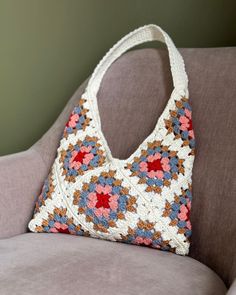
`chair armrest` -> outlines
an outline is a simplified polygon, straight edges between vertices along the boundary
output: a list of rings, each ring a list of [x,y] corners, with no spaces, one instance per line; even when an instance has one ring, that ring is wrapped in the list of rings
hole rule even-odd
[[[78,101],[82,94],[87,83],[87,79],[77,90],[53,125],[44,135],[41,139],[32,146],[29,150],[16,154],[0,157],[0,239],[12,236],[26,232],[28,223],[32,216],[36,197],[38,196],[42,187],[43,183],[47,176],[51,166],[55,158],[57,147],[62,134],[63,129],[71,111]]]
[[[35,200],[40,191],[44,180],[48,173],[48,169],[42,160],[40,154],[34,149],[32,148],[26,151],[10,155],[0,157],[0,238],[5,238],[26,232],[27,230],[27,225],[32,215]]]
[[[236,279],[235,279],[229,289],[227,293],[227,295],[236,295]]]

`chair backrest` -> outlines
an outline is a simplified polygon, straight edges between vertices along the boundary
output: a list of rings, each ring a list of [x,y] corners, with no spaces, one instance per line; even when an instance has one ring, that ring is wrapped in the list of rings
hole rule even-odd
[[[180,50],[184,58],[189,79],[190,100],[193,110],[193,122],[197,142],[193,176],[193,200],[191,217],[193,228],[192,242],[190,252],[191,256],[211,267],[229,284],[235,275],[236,263],[235,249],[236,245],[236,132],[236,48],[213,48],[209,49],[184,49]],[[159,49],[141,49],[126,53],[111,66],[104,77],[98,95],[98,102],[103,130],[113,155],[119,158],[127,158],[152,130],[168,99],[173,88],[167,51]],[[70,112],[82,93],[85,85],[81,85],[53,126],[34,147],[41,151],[42,155],[49,167],[54,158],[59,139],[66,121]]]

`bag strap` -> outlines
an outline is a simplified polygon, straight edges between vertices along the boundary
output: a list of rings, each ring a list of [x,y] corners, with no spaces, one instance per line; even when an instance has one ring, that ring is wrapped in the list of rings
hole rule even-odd
[[[133,31],[125,36],[119,41],[110,49],[99,63],[95,69],[91,77],[87,86],[86,91],[89,96],[96,96],[100,86],[103,77],[107,70],[115,60],[119,58],[125,52],[135,46],[149,41],[160,41],[166,44],[168,50],[172,76],[174,87],[181,95],[185,95],[187,91],[188,85],[188,80],[183,59],[170,37],[160,27],[156,25],[151,24],[139,28]]]

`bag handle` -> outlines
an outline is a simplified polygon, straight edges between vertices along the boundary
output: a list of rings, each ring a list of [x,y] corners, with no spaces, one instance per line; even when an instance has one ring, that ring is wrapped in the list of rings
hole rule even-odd
[[[123,53],[135,46],[149,41],[160,41],[166,44],[168,50],[171,69],[172,76],[174,87],[181,95],[185,95],[187,91],[188,85],[188,80],[183,59],[170,37],[160,27],[156,25],[151,24],[139,28],[131,32],[125,36],[112,47],[106,54],[99,63],[95,69],[90,79],[86,89],[87,94],[91,97],[91,96],[96,97],[98,91],[103,77],[107,70],[115,60],[119,58]]]

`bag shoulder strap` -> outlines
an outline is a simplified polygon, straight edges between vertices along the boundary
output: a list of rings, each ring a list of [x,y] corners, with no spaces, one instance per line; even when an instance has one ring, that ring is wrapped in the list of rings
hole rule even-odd
[[[166,44],[168,50],[171,70],[174,87],[179,93],[186,93],[188,88],[188,80],[183,59],[173,42],[166,32],[163,31],[160,27],[156,25],[151,24],[139,28],[131,32],[125,36],[112,47],[106,54],[99,63],[95,69],[90,79],[86,89],[87,94],[91,96],[96,96],[100,86],[103,77],[107,70],[115,60],[119,58],[125,52],[135,46],[149,41],[160,41]]]

